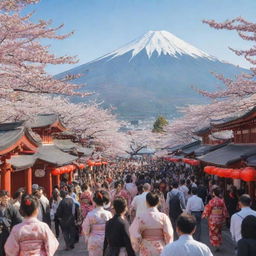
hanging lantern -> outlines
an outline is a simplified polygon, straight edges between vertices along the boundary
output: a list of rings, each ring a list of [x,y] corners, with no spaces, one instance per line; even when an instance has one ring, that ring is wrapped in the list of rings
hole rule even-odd
[[[247,182],[251,181],[255,181],[256,179],[256,171],[255,169],[251,167],[246,167],[248,168],[243,169],[240,174],[240,178],[245,181]]]
[[[87,163],[88,166],[94,166],[95,162],[94,162],[90,160],[88,160]]]
[[[95,164],[93,165],[97,166],[101,166],[101,162],[95,162]]]
[[[80,165],[79,163],[79,169],[84,169],[85,167],[85,165],[81,163]]]
[[[200,165],[200,161],[198,160],[191,160],[191,165],[196,166]]]
[[[213,166],[207,166],[205,167],[204,168],[204,172],[206,172],[208,174],[212,174],[213,169],[217,167]]]
[[[231,173],[230,178],[236,179],[240,179],[240,175],[241,171],[240,169],[230,169],[232,170]]]
[[[219,170],[219,168],[218,167],[214,167],[211,172],[212,175],[217,175],[217,174]]]
[[[60,172],[59,168],[55,168],[57,169],[53,169],[51,172],[52,175],[56,176],[60,174]]]

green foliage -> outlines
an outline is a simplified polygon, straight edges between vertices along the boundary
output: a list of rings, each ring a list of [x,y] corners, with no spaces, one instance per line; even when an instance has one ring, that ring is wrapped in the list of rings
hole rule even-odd
[[[159,133],[164,132],[164,126],[168,125],[168,121],[162,116],[159,116],[154,123],[152,132]]]

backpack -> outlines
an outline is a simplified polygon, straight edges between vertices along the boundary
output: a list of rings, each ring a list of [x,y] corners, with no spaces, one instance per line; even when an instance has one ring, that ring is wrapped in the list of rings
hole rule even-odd
[[[176,220],[179,215],[183,212],[180,205],[180,197],[179,193],[176,194],[171,196],[169,202],[169,214],[170,218],[174,219]]]

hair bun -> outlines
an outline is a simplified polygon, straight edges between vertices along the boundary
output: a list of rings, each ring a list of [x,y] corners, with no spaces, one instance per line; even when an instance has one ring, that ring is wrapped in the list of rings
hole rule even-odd
[[[31,201],[31,200],[27,198],[26,200],[25,198],[25,204],[26,206],[30,206],[32,202]]]

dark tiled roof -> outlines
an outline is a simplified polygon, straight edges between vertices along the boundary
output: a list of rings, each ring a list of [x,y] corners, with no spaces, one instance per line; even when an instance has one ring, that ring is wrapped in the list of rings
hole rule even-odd
[[[37,155],[36,153],[36,158],[43,161],[59,166],[60,166],[71,163],[76,160],[77,160],[78,157],[71,155],[60,150],[57,146],[53,145],[43,145],[41,146],[40,146]]]
[[[152,154],[156,153],[155,152],[155,150],[148,148],[145,148],[141,149],[138,153],[137,151],[137,155]]]
[[[34,144],[38,145],[39,143],[30,133],[28,129],[24,125],[24,121],[19,122],[7,123],[0,124],[0,149],[1,151],[6,149],[12,146],[13,145],[21,139],[24,135],[28,137]]]
[[[37,159],[36,156],[37,155],[18,155],[16,156],[12,156],[10,160],[8,161],[15,169],[16,170],[23,170],[32,167]]]
[[[211,152],[210,152],[205,155],[198,157],[198,159],[204,162],[214,164],[214,165],[227,166],[240,161],[244,158],[246,158],[251,155],[255,153],[256,155],[256,144],[229,144],[225,146]]]
[[[190,143],[186,145],[181,148],[181,152],[185,154],[186,155],[192,154],[195,150],[199,148],[201,144],[201,141],[197,141]]]
[[[181,144],[173,147],[167,147],[168,152],[171,153],[172,153],[180,149],[185,145],[187,144]]]
[[[230,117],[225,118],[216,120],[211,120],[211,125],[220,125],[234,121],[245,118],[249,116],[253,113],[256,112],[256,106],[254,107],[250,110],[251,111],[237,113],[237,115]]]
[[[39,148],[38,152],[32,155],[21,155],[13,156],[9,161],[10,164],[17,170],[23,170],[25,169],[33,166],[37,160],[39,160],[58,166],[62,166],[73,162],[79,158],[75,156],[64,152],[54,145],[41,145]]]
[[[60,139],[55,139],[54,142],[55,145],[60,149],[65,152],[69,152],[73,151],[75,154],[75,152],[83,154],[86,156],[92,155],[93,149],[89,148],[85,148],[80,145],[75,143],[68,139],[58,140]]]
[[[28,127],[34,128],[45,127],[49,126],[53,124],[58,120],[59,120],[58,116],[55,114],[40,114],[36,116],[35,116],[32,121],[28,121],[27,124]]]
[[[193,152],[195,152],[195,156],[198,157],[206,154],[213,151],[218,149],[222,147],[227,145],[227,143],[223,143],[225,144],[211,145],[202,145]]]
[[[250,156],[246,159],[245,160],[247,165],[250,166],[256,167],[256,154],[251,156]]]
[[[209,127],[205,127],[193,133],[196,134],[194,135],[201,136],[210,132],[211,131],[211,127],[207,126]]]

